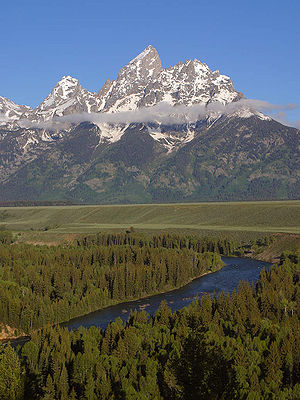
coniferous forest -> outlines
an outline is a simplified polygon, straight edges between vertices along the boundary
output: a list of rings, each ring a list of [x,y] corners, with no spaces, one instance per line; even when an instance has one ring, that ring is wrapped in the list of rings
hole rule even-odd
[[[0,248],[0,313],[1,317],[0,322],[27,333],[49,324],[59,323],[104,307],[130,299],[134,299],[172,289],[184,285],[192,279],[220,268],[224,265],[219,254],[231,252],[231,242],[202,240],[167,235],[148,237],[129,234],[118,235],[97,235],[78,240],[75,245],[63,246],[38,246],[22,244],[1,243]]]
[[[108,305],[181,286],[196,277],[222,267],[221,254],[230,255],[239,250],[236,244],[226,240],[213,240],[191,236],[167,235],[146,236],[130,233],[126,234],[101,234],[79,239],[76,244],[52,247],[12,244],[10,239],[2,240],[0,247],[0,275],[1,322],[31,335],[31,340],[14,350],[10,345],[0,347],[0,400],[47,399],[119,400],[128,399],[144,400],[149,399],[248,399],[300,399],[300,322],[299,258],[295,254],[283,253],[279,265],[274,265],[267,271],[263,270],[255,287],[246,282],[241,282],[237,290],[231,294],[221,293],[218,297],[206,295],[179,311],[172,313],[167,304],[163,302],[155,314],[151,317],[145,312],[131,312],[126,323],[118,319],[110,324],[106,330],[93,327],[89,329],[80,328],[71,332],[54,324]]]

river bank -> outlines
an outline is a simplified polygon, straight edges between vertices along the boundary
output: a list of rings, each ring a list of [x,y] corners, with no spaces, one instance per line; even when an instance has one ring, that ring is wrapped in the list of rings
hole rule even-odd
[[[139,298],[117,302],[108,306],[60,323],[58,324],[71,330],[77,329],[81,326],[88,328],[91,326],[97,326],[105,329],[109,323],[119,317],[124,321],[127,320],[131,310],[135,310],[140,311],[145,310],[148,314],[153,315],[156,311],[163,300],[167,302],[172,311],[178,310],[188,305],[195,299],[200,298],[205,294],[219,293],[222,291],[231,293],[231,291],[237,288],[240,281],[245,280],[250,282],[256,282],[263,267],[270,267],[269,263],[246,257],[222,257],[223,265],[215,272],[208,271],[200,276],[189,280],[185,285],[156,293],[143,296]],[[30,339],[30,335],[20,335],[22,336],[6,338],[2,343],[10,341],[14,345],[23,344]]]
[[[263,262],[246,258],[230,257],[221,257],[225,264],[225,266],[216,272],[203,274],[201,277],[193,279],[183,287],[171,290],[164,293],[158,294],[133,301],[122,302],[122,303],[87,314],[81,317],[75,318],[61,325],[67,327],[72,330],[82,326],[88,328],[91,326],[98,326],[105,329],[108,323],[119,317],[124,321],[127,320],[130,310],[141,310],[140,306],[147,305],[143,308],[148,314],[153,315],[159,307],[162,300],[167,302],[172,311],[178,310],[188,305],[195,299],[200,298],[205,294],[210,294],[219,293],[223,291],[231,293],[238,285],[241,280],[246,280],[250,282],[256,282],[262,268],[271,266],[268,262]]]
[[[24,332],[20,334],[16,334],[17,329],[9,326],[7,325],[1,324],[0,327],[0,344],[3,343],[13,340],[18,340],[23,338],[30,337],[30,336],[25,334],[25,332]]]
[[[207,271],[197,276],[191,278],[181,285],[174,287],[167,288],[163,290],[150,293],[137,298],[125,299],[118,301],[114,301],[106,306],[92,311],[88,313],[79,315],[74,317],[69,320],[60,322],[51,326],[59,325],[63,326],[67,326],[71,321],[80,319],[91,314],[100,312],[115,306],[121,306],[128,303],[140,302],[147,299],[157,296],[162,295],[166,295],[175,291],[181,289],[185,287],[195,280],[199,279],[205,276],[216,272],[223,268],[226,264],[222,261],[222,265],[221,262],[214,271]],[[13,329],[12,327],[6,335],[0,336],[0,344],[11,342],[17,343],[17,342],[30,340],[31,334],[37,330],[35,330],[28,334],[24,334],[17,336],[13,334]],[[143,307],[139,307],[139,312],[146,308],[147,302]],[[123,308],[123,314],[125,314]],[[39,330],[43,328],[38,328]]]

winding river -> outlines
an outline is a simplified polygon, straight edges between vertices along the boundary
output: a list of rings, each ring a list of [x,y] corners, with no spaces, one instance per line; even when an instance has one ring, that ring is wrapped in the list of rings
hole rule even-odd
[[[61,326],[66,327],[70,330],[74,330],[82,326],[86,328],[93,326],[100,327],[104,330],[109,323],[119,317],[124,321],[128,319],[130,310],[145,310],[148,314],[153,315],[163,300],[167,302],[172,311],[178,310],[188,305],[197,297],[200,299],[206,293],[213,294],[214,292],[217,294],[223,291],[231,293],[238,285],[241,280],[256,283],[259,277],[260,272],[263,268],[267,269],[271,264],[266,262],[255,260],[249,258],[221,257],[226,265],[219,271],[209,274],[203,276],[194,280],[180,289],[176,289],[172,291],[147,297],[139,300],[131,301],[108,307],[73,319],[67,322],[61,324]],[[23,345],[26,341],[30,340],[28,336],[10,341],[12,346]]]
[[[150,315],[154,314],[163,300],[167,301],[170,308],[174,311],[182,308],[186,306],[194,300],[198,296],[199,300],[205,293],[213,294],[215,291],[216,295],[222,291],[231,293],[238,285],[241,280],[252,282],[256,282],[263,267],[267,269],[270,265],[269,263],[245,258],[221,257],[226,264],[221,270],[204,276],[193,281],[181,288],[165,293],[147,297],[140,300],[131,301],[106,308],[71,320],[61,325],[71,330],[78,329],[81,325],[87,328],[94,326],[106,328],[109,323],[119,317],[123,320],[127,320],[130,310],[144,310]]]

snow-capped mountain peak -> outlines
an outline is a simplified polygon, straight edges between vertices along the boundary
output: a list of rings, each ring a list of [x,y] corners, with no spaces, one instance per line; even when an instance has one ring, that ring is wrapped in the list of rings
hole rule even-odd
[[[196,59],[191,59],[184,62],[180,62],[174,66],[163,69],[161,63],[159,56],[155,48],[150,45],[136,57],[120,70],[117,80],[112,82],[106,82],[100,93],[103,106],[103,111],[108,112],[131,111],[141,107],[150,107],[162,102],[172,105],[178,105],[183,104],[187,106],[197,104],[205,105],[211,102],[219,102],[224,105],[244,97],[234,89],[233,83],[229,77],[225,75],[221,75],[219,71],[211,71],[209,67],[205,64]]]
[[[138,106],[139,101],[142,99],[144,90],[148,83],[150,82],[158,76],[162,70],[161,60],[155,48],[150,45],[141,53],[121,69],[116,80],[113,81],[109,89],[102,98],[104,106],[104,111],[114,112],[119,111],[128,111],[135,110]]]
[[[63,76],[62,78],[57,84],[52,91],[53,95],[57,95],[62,97],[63,99],[67,99],[73,96],[74,91],[79,90],[81,89],[81,85],[77,79],[70,76]]]
[[[75,113],[86,112],[96,112],[99,110],[100,100],[97,93],[92,93],[83,88],[82,87],[77,79],[69,76],[63,76],[61,80],[55,85],[51,92],[39,106],[35,109],[29,119],[39,122],[42,121],[48,121],[55,117],[58,117]]]
[[[145,59],[149,60],[153,59],[157,59],[160,61],[158,53],[156,49],[151,45],[149,45],[149,46],[142,51],[142,52],[129,62],[129,64],[133,64],[138,63]]]
[[[18,120],[32,111],[32,108],[28,106],[23,105],[19,105],[8,99],[4,97],[0,96],[0,125],[3,125]]]
[[[76,113],[114,113],[124,111],[132,111],[142,108],[148,108],[163,103],[173,106],[181,105],[190,106],[197,105],[206,106],[212,103],[219,103],[225,106],[244,97],[243,95],[235,90],[232,80],[227,75],[221,75],[218,70],[213,71],[204,63],[196,59],[190,59],[167,68],[163,68],[157,50],[150,45],[121,69],[116,80],[107,79],[103,86],[98,93],[92,93],[82,87],[77,79],[69,75],[63,76],[40,105],[33,110],[13,103],[8,105],[9,100],[0,97],[0,113],[3,121],[7,121],[8,117],[12,117],[14,121],[27,119],[37,124],[48,122],[55,118]],[[249,115],[253,115],[252,111],[247,109],[235,116],[244,118]],[[215,115],[206,116],[213,121],[220,116],[218,111]]]
[[[54,87],[51,92],[36,109],[36,111],[40,112],[45,110],[49,110],[50,107],[56,106],[56,107],[62,104],[67,100],[71,99],[82,90],[81,86],[78,80],[69,76],[64,76]]]

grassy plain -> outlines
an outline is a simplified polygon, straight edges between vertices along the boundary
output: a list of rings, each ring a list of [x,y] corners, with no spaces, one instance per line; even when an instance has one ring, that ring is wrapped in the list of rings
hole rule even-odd
[[[57,235],[70,235],[78,233],[91,233],[103,230],[122,230],[132,226],[136,229],[149,231],[166,230],[221,232],[241,232],[287,233],[300,234],[300,201],[292,201],[230,202],[210,203],[126,205],[51,206],[27,207],[0,207],[0,227],[17,232],[44,232],[53,237]]]

